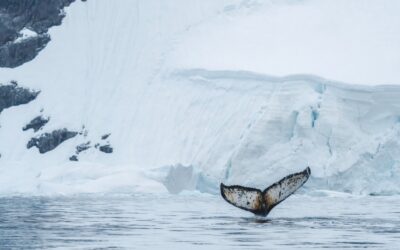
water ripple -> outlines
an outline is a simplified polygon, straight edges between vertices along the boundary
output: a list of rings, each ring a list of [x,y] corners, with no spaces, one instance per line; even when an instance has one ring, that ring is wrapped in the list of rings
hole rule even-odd
[[[400,219],[397,211],[400,204],[400,199],[383,197],[347,198],[310,198],[306,196],[290,198],[274,210],[268,218],[256,217],[230,206],[218,197],[188,196],[149,197],[145,196],[113,197],[76,196],[72,197],[24,197],[0,198],[0,249],[163,249],[168,248],[185,249],[291,249],[295,248],[312,249],[332,248],[337,249],[356,249],[361,248],[384,249],[397,249],[400,236]]]

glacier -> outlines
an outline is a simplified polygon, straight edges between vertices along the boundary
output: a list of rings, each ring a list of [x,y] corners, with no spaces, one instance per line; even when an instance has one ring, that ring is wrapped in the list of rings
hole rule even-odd
[[[345,26],[355,20],[346,18],[339,24],[332,24],[333,10],[325,19],[317,11],[342,8],[346,1],[327,1],[321,4],[314,1],[250,1],[234,0],[212,1],[95,1],[76,1],[65,9],[66,15],[61,25],[50,29],[51,40],[35,59],[15,68],[0,68],[0,84],[17,80],[20,86],[40,91],[40,95],[32,102],[3,110],[0,115],[0,195],[43,195],[89,193],[177,192],[187,190],[216,193],[220,182],[252,186],[262,189],[283,176],[310,166],[312,177],[303,191],[327,190],[360,194],[400,194],[400,100],[400,78],[397,72],[400,61],[398,56],[400,36],[394,32],[363,43],[330,40],[336,33],[316,32],[324,25],[330,25],[347,35],[365,38],[385,25],[387,30],[394,30],[400,23],[396,10],[400,8],[396,1],[386,1],[382,6],[370,1],[363,8],[368,13],[374,13],[383,19],[359,18],[353,26]],[[79,133],[43,155],[35,148],[27,149],[27,144],[32,138],[64,128]],[[278,38],[279,44],[269,41],[278,33],[273,21],[282,21],[282,13],[293,12],[293,19],[280,24],[292,31]],[[38,131],[21,129],[41,114],[50,120]],[[89,142],[92,147],[78,154],[79,161],[69,161],[78,146]],[[344,17],[361,15],[352,4],[341,12]],[[316,27],[304,20],[313,12],[321,21]],[[112,154],[100,152],[95,145],[113,145]],[[300,31],[294,20],[304,26],[302,38],[293,43]],[[250,36],[256,44],[246,44]],[[318,56],[310,58],[311,51]],[[245,35],[237,31],[245,29]]]

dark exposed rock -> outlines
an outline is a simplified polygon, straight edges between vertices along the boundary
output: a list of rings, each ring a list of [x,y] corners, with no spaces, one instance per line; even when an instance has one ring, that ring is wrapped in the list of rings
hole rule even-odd
[[[107,139],[111,134],[110,132],[109,134],[105,134],[100,138],[103,140]]]
[[[46,45],[51,40],[47,33],[49,28],[56,25],[60,25],[64,15],[63,9],[75,0],[0,0],[0,67],[16,67],[24,63],[33,59]],[[20,31],[25,28],[33,31],[38,35],[27,39],[22,39],[22,41],[18,41],[21,35]]]
[[[50,35],[44,34],[33,37],[25,39],[19,42],[7,44],[0,46],[0,67],[6,67],[13,68],[19,66],[24,63],[30,61],[35,58],[38,53],[45,47],[50,40]]]
[[[109,145],[102,145],[104,146],[100,146],[99,149],[101,152],[107,153],[111,153],[113,152],[113,148]]]
[[[23,131],[27,131],[25,130],[33,129],[35,133],[36,132],[44,126],[49,120],[49,118],[45,118],[41,116],[37,116],[31,121],[30,122],[30,123],[23,127]]]
[[[78,133],[73,131],[68,131],[66,128],[62,129],[56,130],[50,133],[45,133],[39,136],[40,137],[33,138],[28,142],[27,147],[28,149],[34,146],[38,148],[41,154],[45,153],[54,149],[63,142],[71,138],[75,137]]]
[[[21,104],[26,104],[35,99],[40,92],[28,89],[23,88],[18,86],[16,82],[12,82],[11,84],[7,85],[0,85],[0,113],[5,109],[14,106],[23,105]]]
[[[80,154],[79,153],[88,149],[92,146],[90,146],[90,140],[89,142],[83,143],[77,146],[76,149],[76,154]]]
[[[68,159],[71,161],[78,161],[78,159],[77,155],[73,155]]]
[[[2,13],[1,21],[7,25],[11,29],[27,27],[38,33],[42,33],[47,32],[49,28],[55,25],[60,25],[62,19],[65,15],[62,10],[66,6],[67,6],[75,0],[2,0],[0,3],[0,13]]]
[[[18,33],[16,32],[12,29],[6,26],[6,24],[1,21],[2,20],[0,16],[0,34],[1,34],[0,39],[0,44],[3,45],[14,40],[18,37]]]

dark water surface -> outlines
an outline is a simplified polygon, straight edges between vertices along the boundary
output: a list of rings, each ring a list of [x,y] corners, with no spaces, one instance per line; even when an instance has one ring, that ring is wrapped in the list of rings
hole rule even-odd
[[[254,217],[249,213],[237,209],[224,202],[219,196],[191,195],[162,196],[158,195],[122,196],[84,196],[62,197],[22,197],[0,198],[0,249],[209,249],[357,249],[361,248],[382,249],[400,249],[400,197],[313,197],[300,195],[291,197],[276,208],[266,219]]]

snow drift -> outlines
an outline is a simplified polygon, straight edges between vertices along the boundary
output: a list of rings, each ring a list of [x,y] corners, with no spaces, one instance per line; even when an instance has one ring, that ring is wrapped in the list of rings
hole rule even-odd
[[[400,167],[400,87],[392,85],[368,86],[345,84],[310,75],[294,75],[283,77],[272,77],[283,73],[261,69],[264,61],[250,67],[245,66],[247,59],[240,63],[237,43],[226,42],[220,52],[201,54],[213,46],[216,34],[223,31],[224,24],[244,21],[259,33],[263,31],[263,23],[258,23],[260,15],[267,15],[276,4],[253,1],[95,1],[72,3],[61,26],[49,30],[52,40],[34,60],[14,69],[0,69],[0,82],[4,84],[13,80],[18,81],[19,85],[41,91],[39,96],[28,104],[6,109],[0,114],[0,193],[4,195],[17,194],[64,194],[85,192],[176,192],[186,189],[215,193],[220,181],[264,188],[287,174],[311,167],[313,175],[306,189],[325,189],[365,194],[386,194],[399,193]],[[29,140],[66,129],[75,135],[42,155],[37,148],[26,149]],[[308,1],[296,3],[279,4],[275,12],[307,8]],[[22,129],[39,116],[48,117],[48,122],[36,131]],[[237,56],[235,66],[230,59],[219,60],[230,53]],[[318,74],[326,71],[310,71],[311,63],[302,73]],[[204,43],[205,33],[210,28],[210,35],[210,44]],[[390,57],[385,63],[392,64],[399,59]],[[274,62],[271,58],[265,57],[266,66]],[[277,63],[288,61],[292,57],[288,55]],[[258,46],[251,53],[263,53]],[[383,79],[396,80],[397,74]]]

